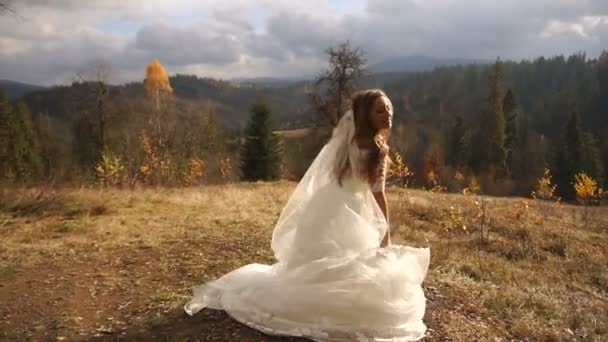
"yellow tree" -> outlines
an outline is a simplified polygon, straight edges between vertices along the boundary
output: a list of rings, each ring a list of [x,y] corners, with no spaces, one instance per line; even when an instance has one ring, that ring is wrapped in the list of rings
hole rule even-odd
[[[171,94],[173,90],[170,84],[168,75],[163,65],[159,61],[158,59],[154,58],[151,64],[148,65],[146,69],[146,78],[144,81],[144,86],[148,95],[154,99],[156,106],[156,110],[160,112],[160,96],[163,94]]]
[[[219,167],[220,169],[220,173],[222,180],[226,181],[231,179],[233,171],[232,170],[232,166],[231,161],[229,156],[220,159]]]
[[[583,172],[575,175],[575,180],[574,187],[576,192],[577,198],[582,204],[587,205],[591,203],[595,199],[598,197],[599,189],[597,183],[594,179]]]
[[[95,169],[97,178],[102,185],[107,186],[120,186],[126,183],[128,179],[128,175],[127,168],[123,160],[117,155],[109,151],[105,151],[102,156],[102,160],[96,165]]]
[[[602,195],[603,191],[602,189],[598,187],[596,180],[595,180],[584,172],[575,175],[574,187],[578,201],[584,205],[584,217],[585,225],[587,222],[587,206],[595,201],[600,200]]]
[[[539,205],[541,209],[543,226],[544,226],[548,213],[549,204],[548,201],[555,201],[559,203],[560,199],[556,194],[556,190],[557,186],[553,184],[552,179],[551,173],[549,169],[545,168],[543,176],[538,179],[534,190],[531,194],[532,198],[536,200]]]
[[[413,173],[405,163],[401,156],[398,152],[393,152],[393,155],[388,172],[388,178],[391,180],[395,180],[396,183],[401,187],[407,188],[409,185],[413,177]]]
[[[146,67],[146,77],[144,81],[144,86],[147,94],[154,104],[154,114],[150,123],[154,132],[152,140],[147,138],[147,134],[143,133],[147,139],[145,143],[142,140],[142,145],[146,153],[147,159],[144,169],[146,169],[148,175],[144,178],[151,179],[156,179],[156,181],[166,180],[167,172],[171,169],[173,164],[166,158],[167,154],[165,150],[165,142],[163,138],[163,124],[167,124],[168,121],[163,118],[167,108],[161,108],[161,100],[171,95],[173,91],[169,81],[169,77],[167,72],[163,65],[156,58]],[[142,175],[147,175],[143,171]],[[160,174],[164,175],[161,178]]]
[[[471,209],[469,211],[466,215],[469,219],[471,228],[478,227],[480,242],[485,244],[486,240],[486,236],[485,232],[487,223],[489,220],[487,208],[487,202],[485,197],[480,195],[481,188],[475,176],[472,176],[467,187],[461,191],[466,197]]]
[[[184,185],[188,186],[199,185],[206,171],[206,167],[204,161],[200,158],[195,156],[190,159],[187,170],[183,174],[182,181]]]
[[[173,91],[173,90],[170,84],[168,75],[163,65],[155,57],[151,64],[146,67],[146,77],[144,81],[144,86],[149,97],[153,99],[156,111],[155,122],[156,129],[159,141],[159,147],[162,146],[161,129],[161,114],[160,101],[162,96],[170,95]]]

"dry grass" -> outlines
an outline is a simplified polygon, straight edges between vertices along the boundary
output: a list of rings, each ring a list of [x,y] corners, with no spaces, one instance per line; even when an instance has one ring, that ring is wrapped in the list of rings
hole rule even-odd
[[[300,138],[308,136],[310,134],[311,130],[310,128],[300,128],[302,129],[281,130],[275,131],[274,133],[281,137],[288,139]]]
[[[2,189],[0,206],[0,339],[73,340],[141,340],[164,339],[179,340],[194,337],[204,340],[273,341],[294,340],[267,337],[237,324],[221,313],[207,312],[190,319],[184,318],[181,307],[190,294],[190,287],[250,262],[272,263],[273,259],[269,244],[274,223],[295,184],[288,182],[240,184],[183,189],[138,190],[94,189]],[[394,242],[431,248],[432,262],[425,288],[429,304],[425,320],[429,328],[428,341],[527,340],[572,340],[595,341],[608,340],[608,208],[590,208],[588,220],[583,224],[581,207],[548,205],[548,219],[542,224],[536,218],[539,210],[534,205],[523,215],[515,215],[519,199],[487,198],[487,240],[480,242],[474,202],[469,197],[390,188],[389,196]],[[468,230],[445,231],[450,206],[462,210]]]
[[[598,341],[608,339],[608,289],[606,285],[608,253],[608,208],[593,208],[592,219],[584,226],[579,218],[582,213],[581,207],[551,205],[549,216],[543,227],[537,220],[537,208],[530,208],[528,214],[518,218],[515,212],[520,199],[488,198],[487,227],[489,238],[484,244],[479,241],[475,225],[477,220],[468,218],[470,232],[457,232],[449,236],[441,227],[442,215],[451,205],[462,208],[464,212],[474,212],[474,207],[470,198],[460,195],[432,194],[418,191],[400,190],[391,193],[391,203],[397,203],[397,213],[393,213],[393,225],[399,222],[408,243],[427,243],[431,246],[432,264],[427,286],[446,288],[446,292],[439,297],[457,305],[467,306],[474,317],[481,317],[501,333],[491,336],[477,335],[480,326],[463,324],[450,338],[463,341],[499,337],[503,339],[530,340],[581,340]],[[430,328],[452,331],[456,327],[447,320],[450,315],[460,315],[459,311],[441,307],[442,299],[435,304],[431,293],[431,307],[446,313],[446,321]]]

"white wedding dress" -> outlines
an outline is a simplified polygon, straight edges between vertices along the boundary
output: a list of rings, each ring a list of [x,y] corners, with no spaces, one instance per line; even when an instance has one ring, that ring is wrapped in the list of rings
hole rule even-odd
[[[352,140],[355,131],[351,110],[343,116],[331,139],[320,152],[290,197],[275,226],[271,246],[278,261],[274,265],[249,264],[194,289],[194,296],[185,307],[186,313],[193,315],[204,308],[224,310],[237,321],[271,335],[301,336],[317,341],[413,341],[424,337],[426,327],[422,320],[425,308],[425,298],[421,285],[427,273],[430,255],[429,248],[415,248],[397,245],[381,248],[379,244],[387,229],[386,221],[371,192],[384,189],[384,176],[371,185],[355,171],[339,186],[334,171],[349,162],[352,171],[363,168],[366,151],[360,150]]]

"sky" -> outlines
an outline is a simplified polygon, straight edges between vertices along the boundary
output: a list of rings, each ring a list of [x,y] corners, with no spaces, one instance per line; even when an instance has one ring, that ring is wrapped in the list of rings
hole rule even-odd
[[[608,47],[608,0],[282,0],[0,0],[16,11],[16,15],[5,11],[0,14],[0,78],[41,85],[68,84],[80,77],[91,78],[99,65],[105,66],[110,84],[144,80],[146,65],[157,57],[171,74],[187,74],[226,79],[238,77],[304,77],[316,74],[327,66],[324,49],[347,40],[365,51],[368,62],[372,64],[404,56],[423,55],[441,58],[504,59],[531,59],[541,56],[568,55],[582,51],[593,59]]]

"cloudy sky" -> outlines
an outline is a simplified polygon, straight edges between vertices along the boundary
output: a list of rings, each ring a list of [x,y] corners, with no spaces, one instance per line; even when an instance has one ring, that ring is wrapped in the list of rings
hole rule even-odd
[[[171,74],[183,73],[222,78],[263,76],[290,77],[315,74],[326,65],[323,49],[347,39],[365,50],[371,64],[395,57],[420,54],[439,57],[523,59],[584,51],[591,57],[597,57],[603,48],[608,48],[608,0],[289,0],[0,0],[16,10],[17,16],[6,12],[0,13],[0,78],[45,85],[67,83],[101,63],[109,66],[111,83],[143,80],[146,64],[157,56]]]

